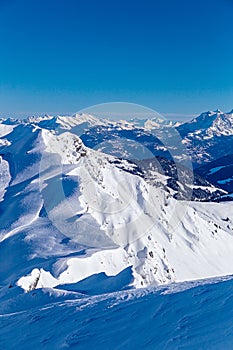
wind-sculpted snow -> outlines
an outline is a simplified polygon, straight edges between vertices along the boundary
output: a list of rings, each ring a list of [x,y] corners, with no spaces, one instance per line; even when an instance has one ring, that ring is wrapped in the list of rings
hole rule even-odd
[[[148,350],[161,349],[226,349],[231,349],[233,341],[232,322],[232,292],[233,284],[232,279],[226,280],[217,279],[210,281],[199,281],[195,283],[174,284],[169,287],[151,288],[144,290],[131,290],[93,296],[84,295],[76,292],[68,292],[52,289],[36,290],[17,297],[12,293],[11,299],[0,306],[0,345],[2,349],[13,349],[26,350],[31,348],[52,350],[63,349],[107,349],[111,350],[122,349],[144,349]]]

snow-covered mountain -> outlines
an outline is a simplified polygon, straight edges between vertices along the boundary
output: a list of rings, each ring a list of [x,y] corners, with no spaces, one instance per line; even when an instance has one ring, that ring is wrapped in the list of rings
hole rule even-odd
[[[233,141],[233,111],[226,113],[217,110],[203,113],[189,122],[181,123],[168,121],[161,118],[145,119],[132,118],[127,121],[123,120],[115,121],[90,115],[84,113],[75,115],[71,117],[67,116],[57,116],[31,117],[27,119],[18,121],[10,118],[1,124],[33,124],[49,130],[55,130],[58,134],[66,130],[78,135],[83,141],[87,147],[97,149],[103,152],[122,158],[130,160],[152,158],[150,157],[158,156],[169,159],[175,158],[184,161],[188,155],[191,157],[194,167],[198,167],[214,160],[232,153]],[[180,145],[182,141],[183,149]]]
[[[115,132],[115,141],[119,135],[132,135],[151,148],[156,136],[148,130],[142,129],[124,121],[116,122],[101,120],[85,115],[71,117],[54,117],[35,118],[19,121],[10,119],[0,122],[0,323],[0,347],[4,349],[30,349],[33,345],[38,349],[79,348],[111,349],[112,337],[120,338],[119,349],[144,348],[174,348],[173,344],[195,348],[212,345],[205,336],[207,329],[206,323],[201,324],[197,314],[208,312],[210,322],[209,305],[212,301],[211,326],[215,334],[213,347],[217,341],[229,348],[232,338],[229,330],[231,320],[230,303],[231,277],[221,277],[232,274],[233,252],[233,202],[199,202],[192,199],[216,199],[219,189],[195,174],[181,164],[164,158],[153,158],[139,157],[134,162],[119,158],[96,149],[95,144],[88,148],[84,140],[89,140],[89,144],[103,133],[105,138]],[[121,139],[112,150],[135,154],[133,147],[125,149]],[[129,319],[140,318],[131,332],[125,325],[129,323]],[[225,311],[221,329],[216,330],[216,322]],[[140,333],[141,326],[147,329],[139,339],[135,334]],[[168,136],[173,127],[165,126]],[[100,149],[108,150],[102,143]],[[169,316],[164,324],[164,314]],[[11,337],[13,326],[16,331]],[[210,280],[198,281],[207,278],[214,278]]]
[[[108,276],[116,276],[126,270],[131,271],[128,283],[137,287],[158,284],[224,275],[232,272],[229,262],[232,258],[233,223],[231,218],[232,204],[196,203],[175,200],[163,187],[154,186],[142,177],[136,165],[88,148],[84,145],[79,137],[69,132],[58,133],[40,127],[33,122],[6,126],[2,124],[2,134],[6,144],[1,149],[1,171],[4,180],[2,184],[0,208],[1,266],[5,266],[1,280],[2,285],[18,285],[27,290],[42,287],[53,287],[65,284],[76,283],[95,274],[104,273]],[[15,252],[11,262],[5,262],[9,247]]]
[[[219,110],[202,113],[199,117],[198,117],[189,122],[180,125],[177,129],[179,132],[192,157],[193,163],[199,166],[224,156],[232,153],[233,143],[233,111],[226,113]]]
[[[183,200],[204,201],[219,201],[227,195],[228,191],[223,188],[218,183],[214,182],[215,185],[211,182],[207,180],[204,173],[202,178],[198,172],[191,169],[171,160],[160,157],[153,157],[155,158],[140,160],[135,160],[136,163],[141,171],[141,175],[148,183],[158,187],[162,187],[166,191],[171,194],[174,198]]]
[[[197,139],[201,138],[206,139],[210,138],[214,136],[220,136],[224,135],[226,136],[233,135],[233,110],[227,113],[222,112],[222,111],[218,109],[215,111],[210,111],[202,113],[200,116],[193,119],[189,122],[179,125],[179,129],[183,136],[187,136],[196,137]]]
[[[190,154],[194,167],[209,160],[222,151],[222,147],[226,147],[227,152],[233,144],[231,133],[232,127],[226,123],[231,123],[232,113],[230,112],[225,114],[218,109],[214,112],[207,112],[187,123],[182,124],[165,120],[161,118],[145,119],[134,118],[127,121],[122,120],[118,121],[113,121],[102,118],[98,118],[87,114],[76,114],[72,117],[53,117],[49,116],[25,119],[23,123],[32,123],[40,127],[61,133],[67,130],[78,135],[89,148],[97,149],[105,153],[109,154],[138,163],[144,164],[143,167],[151,163],[150,159],[153,157],[157,164],[161,163],[159,167],[155,167],[158,173],[162,168],[162,173],[168,176],[166,185],[174,191],[174,194],[177,198],[177,189],[180,185],[175,180],[176,175],[174,169],[182,167]],[[194,176],[192,189],[193,193],[192,198],[198,200],[213,200],[228,194],[220,190],[230,192],[225,188],[213,181],[215,189],[211,183],[211,179],[204,173],[201,179],[198,171],[194,170]],[[188,185],[189,179],[192,175],[189,170],[191,163],[187,163],[185,171]],[[185,198],[185,194],[188,190],[186,186],[178,191],[183,193],[181,198]],[[202,140],[206,138],[206,134],[212,135],[207,137],[208,142]],[[213,136],[213,129],[218,131]],[[148,180],[148,174],[145,175]],[[223,123],[219,122],[223,119]],[[184,181],[181,182],[185,185]]]

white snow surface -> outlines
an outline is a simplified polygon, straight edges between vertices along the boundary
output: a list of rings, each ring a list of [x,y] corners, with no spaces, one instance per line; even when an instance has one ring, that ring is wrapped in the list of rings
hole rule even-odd
[[[132,174],[133,164],[119,159],[116,167],[113,157],[87,148],[77,136],[71,133],[73,126],[80,122],[79,116],[69,119],[59,118],[63,132],[42,127],[39,122],[54,124],[53,116],[34,118],[25,122],[2,127],[0,145],[4,145],[0,159],[0,348],[26,350],[31,348],[52,350],[72,348],[79,349],[147,349],[231,349],[233,340],[232,329],[232,289],[233,259],[233,202],[209,203],[178,201],[161,188],[148,184],[140,176]],[[154,179],[165,183],[166,177],[153,171]],[[87,116],[82,116],[86,122],[96,122]],[[211,277],[211,280],[198,280]],[[10,142],[3,138],[9,136]]]
[[[23,159],[16,168],[3,161],[2,170],[4,180],[2,187],[2,221],[0,231],[1,244],[5,246],[9,240],[15,247],[12,251],[12,264],[8,266],[8,275],[2,280],[12,280],[25,290],[77,283],[89,277],[103,273],[107,276],[116,276],[130,268],[132,272],[131,285],[137,288],[155,284],[163,284],[231,274],[233,263],[233,239],[232,202],[220,203],[201,203],[177,201],[161,188],[151,186],[140,177],[125,171],[132,168],[132,164],[122,161],[121,166],[116,167],[113,162],[114,157],[86,148],[78,136],[66,131],[59,135],[55,132],[32,126],[34,122],[17,126],[24,136],[16,139],[8,148],[8,153]],[[14,259],[14,254],[19,254],[19,247],[23,243],[23,256]],[[13,264],[17,259],[23,259],[21,264]],[[38,264],[38,259],[46,259]],[[15,171],[9,170],[8,165]]]
[[[15,125],[9,125],[0,123],[0,136],[1,138],[11,133],[15,127]]]

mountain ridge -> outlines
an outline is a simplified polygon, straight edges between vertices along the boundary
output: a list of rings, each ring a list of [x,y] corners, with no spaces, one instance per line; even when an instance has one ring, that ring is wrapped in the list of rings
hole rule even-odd
[[[0,205],[2,215],[0,219],[1,250],[2,254],[1,263],[5,268],[6,275],[0,277],[0,283],[18,285],[27,290],[35,288],[55,287],[64,284],[76,283],[83,279],[99,273],[104,273],[108,276],[115,276],[127,269],[131,268],[130,286],[138,287],[208,277],[218,276],[231,273],[229,262],[232,256],[232,236],[233,223],[230,218],[232,203],[191,203],[187,201],[178,201],[161,188],[145,182],[135,164],[114,157],[86,147],[78,136],[66,130],[61,133],[39,127],[33,123],[25,124],[21,123],[7,130],[3,137],[9,141],[9,145],[1,148],[2,168],[6,180],[2,189],[3,196]],[[4,261],[7,257],[8,247],[14,247],[12,252],[22,252],[23,256],[16,256],[6,267]],[[224,258],[217,258],[224,246]],[[185,264],[184,256],[188,256],[189,264]],[[14,261],[20,262],[17,266]]]

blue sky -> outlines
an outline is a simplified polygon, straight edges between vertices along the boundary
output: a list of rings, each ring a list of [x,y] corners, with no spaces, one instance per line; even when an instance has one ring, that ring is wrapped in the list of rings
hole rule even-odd
[[[116,101],[130,102],[144,105],[171,116],[176,115],[183,117],[198,113],[204,110],[220,108],[227,111],[233,108],[233,28],[232,24],[233,12],[233,0],[153,0],[134,0],[42,0],[38,1],[24,0],[0,0],[0,116],[52,113],[72,113],[94,104]]]

